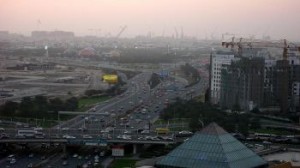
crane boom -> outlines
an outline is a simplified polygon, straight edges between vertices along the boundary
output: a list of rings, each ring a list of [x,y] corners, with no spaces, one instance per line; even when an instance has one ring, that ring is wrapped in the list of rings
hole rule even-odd
[[[288,43],[286,39],[285,39],[278,41],[272,41],[274,42],[268,41],[264,41],[260,40],[255,41],[252,39],[248,39],[248,41],[243,41],[246,39],[240,38],[239,42],[235,42],[233,36],[232,41],[228,42],[222,42],[222,46],[228,48],[230,45],[232,49],[233,48],[236,47],[238,48],[238,52],[241,56],[242,50],[244,48],[255,48],[259,47],[270,48],[282,48],[283,50],[283,59],[285,59],[286,60],[288,56],[288,50],[291,49],[297,49],[300,53],[300,46],[296,46],[296,45],[292,43]]]
[[[174,27],[175,33],[176,40],[178,37],[178,32],[176,27]]]
[[[122,27],[121,28],[120,32],[116,35],[116,38],[119,38],[124,31],[126,30],[127,26],[126,25]]]

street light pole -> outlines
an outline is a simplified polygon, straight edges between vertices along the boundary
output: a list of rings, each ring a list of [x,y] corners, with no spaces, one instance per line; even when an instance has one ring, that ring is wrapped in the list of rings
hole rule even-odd
[[[197,120],[201,123],[203,129],[204,125],[204,122],[200,119]]]

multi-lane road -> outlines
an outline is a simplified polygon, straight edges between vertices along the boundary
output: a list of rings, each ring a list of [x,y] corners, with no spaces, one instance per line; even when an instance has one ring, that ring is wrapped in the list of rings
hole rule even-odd
[[[176,96],[185,99],[191,99],[191,93],[195,96],[203,94],[207,86],[207,80],[202,80],[194,86],[186,88],[187,82],[184,80],[176,79],[175,81],[166,79],[161,81],[159,85],[151,89],[147,82],[150,78],[152,73],[148,72],[143,72],[128,80],[126,92],[118,96],[97,105],[89,110],[84,115],[79,115],[68,121],[62,122],[57,126],[50,129],[45,129],[42,131],[45,135],[44,139],[60,139],[68,135],[67,141],[73,139],[85,141],[99,138],[118,143],[119,141],[123,143],[127,141],[128,143],[132,142],[136,143],[141,142],[156,142],[163,141],[170,142],[175,140],[172,132],[164,136],[165,139],[158,139],[153,127],[149,127],[154,121],[158,119],[159,115],[167,105],[175,101]],[[16,129],[6,130],[12,138],[17,134]],[[143,133],[140,131],[150,129],[150,133]],[[170,86],[175,86],[176,90],[169,90]],[[52,164],[57,163],[52,160]],[[59,163],[61,167],[62,166],[60,161]]]

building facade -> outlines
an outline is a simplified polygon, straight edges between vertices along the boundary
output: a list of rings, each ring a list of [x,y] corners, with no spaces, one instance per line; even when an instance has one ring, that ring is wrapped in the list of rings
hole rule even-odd
[[[255,107],[260,107],[263,105],[264,95],[264,58],[257,57],[251,58],[246,58],[244,57],[239,60],[232,62],[232,64],[222,70],[221,97],[221,106],[224,108],[230,108],[228,109],[238,108],[246,110],[251,110]]]
[[[211,103],[221,105],[221,107],[231,109],[239,108],[242,110],[249,111],[256,107],[261,108],[279,107],[281,112],[300,112],[300,57],[298,52],[289,52],[287,59],[278,58],[278,59],[270,58],[269,53],[262,50],[257,50],[260,52],[253,52],[254,54],[243,55],[237,58],[230,54],[222,52],[212,52],[211,57],[210,80],[210,97]]]
[[[226,50],[218,51],[212,50],[212,52],[210,58],[210,72],[209,76],[210,94],[210,102],[213,104],[218,104],[220,103],[221,87],[221,70],[226,67],[226,66],[231,64],[231,61],[235,59],[233,52],[229,51],[231,50]]]

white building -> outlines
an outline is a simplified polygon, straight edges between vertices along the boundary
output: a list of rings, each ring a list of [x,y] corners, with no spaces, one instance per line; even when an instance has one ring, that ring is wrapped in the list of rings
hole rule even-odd
[[[299,76],[300,68],[300,54],[297,52],[293,52],[295,53],[290,53],[289,57],[288,58],[289,63],[291,66],[291,70],[290,68],[292,75],[291,77],[292,81],[292,87],[291,100],[294,107],[299,107],[300,105],[300,74]]]
[[[218,104],[220,99],[221,83],[221,71],[225,66],[226,65],[230,65],[232,60],[234,59],[234,53],[230,51],[232,50],[226,49],[224,49],[216,51],[215,49],[212,49],[210,64],[211,65],[210,74],[210,100],[212,104]]]

